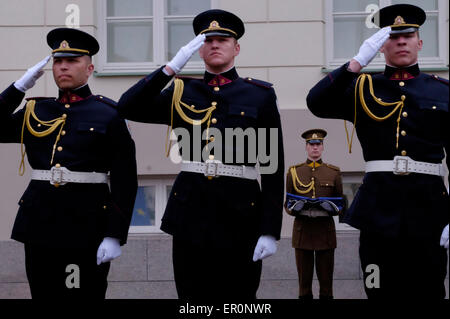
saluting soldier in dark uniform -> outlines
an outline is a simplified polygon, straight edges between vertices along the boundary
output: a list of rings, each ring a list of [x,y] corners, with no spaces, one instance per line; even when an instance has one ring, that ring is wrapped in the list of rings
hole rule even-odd
[[[196,16],[193,22],[194,32],[197,37],[181,49],[170,62],[147,76],[121,96],[118,106],[122,116],[133,121],[166,124],[178,134],[183,160],[180,173],[173,186],[162,221],[161,229],[173,236],[173,263],[176,286],[179,298],[211,298],[232,297],[255,298],[260,278],[262,259],[276,252],[276,241],[280,236],[283,204],[284,170],[281,124],[276,102],[276,96],[271,84],[253,79],[239,77],[234,66],[234,60],[241,50],[237,40],[244,34],[244,25],[240,18],[229,12],[221,10],[208,10]],[[177,78],[167,90],[161,91],[184,66],[199,48],[200,57],[204,60],[206,69],[203,78]],[[261,188],[258,183],[253,148],[258,152],[261,145],[266,146],[265,153],[275,155],[271,161],[265,162],[258,159],[262,170],[267,169],[266,173],[261,172]],[[225,138],[228,129],[241,129],[248,133],[255,132],[253,142],[250,133],[241,144]],[[269,143],[269,128],[274,128],[276,134],[273,143]],[[262,140],[263,136],[258,129],[266,133],[266,138]],[[192,143],[186,147],[186,139]],[[200,129],[204,135],[196,134]],[[183,131],[190,134],[181,136]]]
[[[447,269],[447,252],[440,244],[440,238],[449,235],[443,230],[449,222],[449,196],[443,181],[444,168],[441,162],[447,152],[447,167],[450,161],[449,118],[448,105],[449,93],[447,80],[420,72],[417,53],[423,48],[418,29],[426,19],[425,13],[421,8],[410,5],[393,5],[380,9],[374,20],[382,29],[363,43],[358,54],[349,62],[331,73],[312,88],[307,98],[307,103],[310,110],[319,117],[343,119],[354,123],[366,163],[366,173],[361,186],[346,215],[345,221],[360,230],[360,255],[362,270],[365,276],[365,287],[368,297],[395,298],[445,298],[444,282]],[[386,65],[384,73],[373,75],[358,72],[373,59],[379,50],[384,54]]]
[[[339,167],[322,162],[322,155],[324,148],[323,141],[327,134],[326,130],[318,129],[313,129],[304,132],[301,136],[306,140],[307,161],[289,168],[286,180],[286,191],[289,197],[285,205],[287,213],[296,217],[294,222],[292,238],[292,244],[295,249],[296,261],[299,278],[299,299],[313,299],[312,286],[314,267],[315,263],[320,287],[319,299],[333,299],[333,289],[334,251],[336,247],[336,231],[333,217],[341,212],[342,208],[332,204],[338,200],[342,203],[343,190]]]
[[[12,232],[12,238],[25,244],[26,271],[32,298],[104,298],[107,287],[107,277],[111,260],[121,254],[120,246],[126,243],[137,187],[135,147],[124,120],[118,116],[115,102],[103,96],[92,94],[87,82],[94,69],[90,58],[100,50],[96,39],[79,29],[59,28],[48,32],[47,41],[52,50],[54,79],[59,89],[59,96],[55,98],[28,98],[25,107],[13,113],[24,97],[25,93],[43,73],[43,69],[52,56],[49,56],[26,72],[24,76],[7,88],[0,96],[0,116],[2,123],[0,130],[0,143],[21,143],[22,152],[21,174],[23,174],[25,150],[32,170],[31,182],[20,200],[20,206]],[[108,188],[108,172],[110,179],[110,188]]]

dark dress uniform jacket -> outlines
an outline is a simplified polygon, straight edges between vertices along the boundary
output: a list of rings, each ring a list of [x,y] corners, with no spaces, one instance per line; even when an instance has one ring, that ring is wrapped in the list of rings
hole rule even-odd
[[[333,217],[309,217],[300,215],[295,217],[292,238],[292,247],[309,250],[324,250],[336,248],[336,231]],[[342,197],[342,182],[339,168],[330,164],[322,163],[321,160],[316,163],[309,161],[294,166],[298,177],[303,184],[309,184],[314,177],[315,185],[315,197]],[[287,173],[286,186],[286,191],[292,194],[313,198],[313,190],[303,194],[297,193],[294,187],[292,176],[290,172],[291,167]],[[297,184],[296,186],[301,190],[306,189]],[[287,213],[291,215],[294,213],[286,209]]]
[[[257,181],[226,176],[210,179],[199,173],[181,172],[177,177],[172,189],[162,221],[161,229],[168,233],[198,244],[207,244],[217,248],[236,253],[238,246],[247,251],[246,255],[251,257],[259,235],[272,235],[279,240],[281,227],[284,183],[284,169],[281,124],[274,91],[270,84],[260,81],[240,78],[234,68],[218,76],[206,72],[204,79],[183,78],[184,88],[181,101],[200,110],[215,104],[217,108],[213,111],[210,129],[218,129],[222,134],[222,157],[216,155],[215,159],[230,164],[255,166],[247,152],[247,144],[243,147],[236,144],[225,146],[225,128],[276,128],[278,148],[269,150],[276,153],[277,167],[273,174],[262,174],[260,188]],[[174,85],[160,92],[173,78],[164,74],[160,68],[143,79],[122,95],[118,105],[119,111],[125,118],[135,121],[171,125],[171,107]],[[173,120],[173,128],[185,128],[191,135],[191,148],[181,149],[183,160],[201,161],[199,149],[194,147],[201,137],[195,134],[193,126],[181,119],[174,109]],[[239,152],[244,155],[244,162],[237,162],[235,157],[230,161],[225,161],[226,154],[234,156]],[[205,114],[198,114],[185,110],[188,116],[194,119],[202,118]],[[201,140],[201,148],[205,148],[205,140]],[[265,155],[270,153],[267,147]],[[205,131],[206,125],[201,126]]]
[[[31,180],[19,203],[20,207],[13,227],[12,238],[21,242],[46,245],[69,247],[97,247],[105,236],[119,238],[122,245],[126,241],[137,189],[135,147],[124,120],[119,118],[113,101],[103,96],[92,95],[88,84],[71,94],[60,94],[59,98],[41,98],[36,100],[35,113],[40,120],[46,121],[67,115],[61,138],[57,145],[60,149],[55,151],[53,163],[50,165],[53,147],[59,128],[46,137],[34,137],[25,127],[24,138],[28,160],[31,167],[38,170],[49,170],[57,164],[72,171],[110,173],[110,188],[105,184],[68,183],[55,188],[49,181]],[[25,95],[12,85],[0,95],[0,117],[3,123],[0,129],[0,142],[9,143],[20,143],[24,112],[24,108],[13,114]],[[38,123],[31,119],[31,126],[38,131],[42,131],[45,127],[38,127]]]
[[[397,155],[406,155],[417,161],[440,163],[445,156],[444,151],[448,154],[450,150],[448,101],[449,97],[448,81],[428,74],[421,73],[417,64],[405,69],[398,69],[387,66],[384,73],[373,75],[373,88],[375,96],[385,102],[397,102],[404,98],[404,106],[399,118],[399,111],[387,120],[378,122],[370,118],[362,108],[359,93],[356,99],[356,123],[355,119],[355,82],[358,75],[347,70],[348,63],[332,72],[311,89],[307,98],[307,106],[318,117],[343,119],[355,123],[357,135],[362,147],[364,159],[368,161],[375,160],[391,160]],[[389,238],[394,238],[402,234],[438,243],[443,229],[449,222],[449,197],[442,177],[415,173],[407,175],[396,175],[391,172],[371,172],[365,174],[363,182],[346,215],[345,221],[355,227],[373,234],[379,234]],[[367,82],[363,91],[368,108],[379,117],[387,115],[394,108],[380,105],[371,97]],[[397,119],[399,119],[399,128],[398,149],[396,146]],[[447,168],[450,160],[447,155]]]

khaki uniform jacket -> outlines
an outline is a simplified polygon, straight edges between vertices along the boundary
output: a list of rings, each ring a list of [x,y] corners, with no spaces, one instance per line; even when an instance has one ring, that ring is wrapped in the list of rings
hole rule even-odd
[[[313,198],[322,197],[342,197],[343,195],[341,175],[339,167],[324,163],[320,160],[316,162],[309,161],[290,167],[287,173],[286,190],[289,193]],[[333,217],[318,217],[296,216],[293,227],[292,242],[292,247],[309,250],[324,250],[336,248],[336,232]],[[300,193],[295,190],[291,173],[291,168],[295,169],[302,184],[307,185],[314,179],[314,188],[306,193]],[[308,189],[296,183],[297,188],[302,191]],[[293,213],[285,208],[288,214],[295,216]]]

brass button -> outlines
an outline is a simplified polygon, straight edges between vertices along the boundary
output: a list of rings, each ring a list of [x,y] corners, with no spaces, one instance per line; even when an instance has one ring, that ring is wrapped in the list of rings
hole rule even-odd
[[[254,206],[256,204],[253,202],[251,202],[251,206]]]
[[[404,101],[406,98],[405,94],[404,96],[403,94],[401,97],[401,101],[402,99]]]
[[[405,84],[403,81],[400,81],[399,84],[399,86],[403,87]]]
[[[38,122],[37,127],[41,127],[42,125],[39,123]]]
[[[212,106],[216,106],[217,104],[218,103],[214,101],[212,102],[211,103]]]
[[[21,200],[20,199],[20,203],[23,203],[25,201]]]
[[[191,105],[191,108],[195,109],[195,105]]]
[[[55,165],[56,168],[60,168],[62,166],[59,164],[60,163],[56,164]]]
[[[174,192],[174,196],[177,196],[177,194],[178,193]]]
[[[218,87],[214,87],[214,91],[218,92],[219,90],[220,92],[220,88]]]
[[[402,116],[406,118],[408,115],[408,113],[407,112],[404,112],[403,111]]]
[[[90,131],[94,131],[94,127],[93,129],[91,126]]]
[[[106,210],[107,208],[106,204],[105,206],[104,204],[103,209]]]
[[[401,133],[402,136],[406,136],[406,131],[402,130]]]
[[[100,99],[103,99],[103,96],[100,96]]]
[[[67,114],[62,114],[62,118],[66,119],[67,118]]]
[[[209,142],[213,142],[215,140],[214,136],[211,136],[209,140],[211,141]]]
[[[65,108],[67,109],[71,107],[70,106],[69,104],[65,104]]]
[[[210,121],[214,124],[218,123],[217,122],[217,119],[215,118],[214,118]]]
[[[61,133],[61,135],[66,135],[66,131],[64,129]]]
[[[402,152],[401,150],[401,155],[404,156],[408,155],[407,154],[407,153],[404,149]]]
[[[246,115],[244,114],[246,113],[242,111],[240,114],[242,116]]]
[[[62,148],[64,147],[60,146],[56,149],[60,152],[64,149]]]
[[[214,160],[214,155],[209,155],[209,160]]]
[[[438,108],[436,106],[432,106],[432,109],[435,110]]]
[[[254,80],[250,77],[248,77],[248,80],[250,81]]]

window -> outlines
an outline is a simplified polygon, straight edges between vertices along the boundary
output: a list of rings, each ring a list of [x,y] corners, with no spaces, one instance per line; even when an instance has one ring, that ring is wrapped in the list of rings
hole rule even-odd
[[[131,1],[115,0],[97,0],[99,16],[99,33],[98,37],[102,48],[97,58],[98,72],[102,74],[121,74],[148,73],[170,61],[180,48],[194,37],[192,29],[192,20],[198,13],[212,8],[216,0],[135,0]],[[189,71],[198,71],[204,67],[197,52],[183,70]]]
[[[371,23],[371,19],[374,13],[380,8],[394,4],[407,3],[404,0],[325,0],[326,38],[326,69],[335,69],[352,58],[358,51],[363,41],[379,30]],[[446,46],[448,42],[447,25],[445,13],[445,0],[412,0],[407,2],[409,4],[417,5],[425,10],[427,17],[426,22],[420,27],[420,35],[424,42],[423,50],[419,52],[419,62],[423,70],[430,70],[447,68],[446,57]],[[369,65],[367,69],[372,69],[377,70],[384,69],[385,61],[381,54],[379,54]]]
[[[129,233],[160,233],[161,218],[162,218],[173,183],[173,178],[161,179],[153,179],[139,178],[139,185],[132,217],[130,229]]]
[[[358,190],[362,183],[364,173],[342,173],[343,194],[347,198],[348,204],[348,208],[349,208]],[[338,216],[335,217],[336,230],[341,231],[345,231],[350,230],[354,231],[355,229],[347,224],[341,223],[340,224]]]

